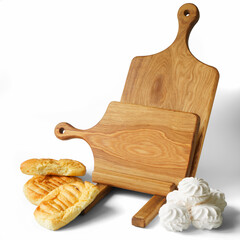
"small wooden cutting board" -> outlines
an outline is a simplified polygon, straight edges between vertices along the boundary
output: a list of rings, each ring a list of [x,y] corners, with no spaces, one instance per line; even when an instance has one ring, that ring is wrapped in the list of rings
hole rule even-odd
[[[199,117],[195,114],[138,105],[115,102],[111,102],[108,107],[106,112],[100,122],[90,129],[84,130],[79,130],[66,123],[61,123],[56,126],[55,131],[56,136],[61,139],[81,138],[88,142],[93,152],[94,158],[94,171],[91,179],[96,182],[122,188],[153,194],[165,195],[174,188],[179,181],[187,175],[191,166],[195,146],[195,142],[199,125]]]

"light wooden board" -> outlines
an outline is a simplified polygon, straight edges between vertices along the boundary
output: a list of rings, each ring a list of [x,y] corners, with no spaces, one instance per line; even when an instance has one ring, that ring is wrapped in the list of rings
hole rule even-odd
[[[192,55],[188,47],[188,38],[192,28],[198,20],[199,14],[197,7],[192,4],[185,4],[178,11],[179,30],[175,40],[171,46],[162,52],[148,56],[136,57],[132,60],[122,96],[121,102],[126,103],[137,104],[181,111],[195,113],[201,118],[194,161],[191,172],[188,175],[194,176],[196,172],[199,159],[209,119],[217,86],[219,77],[217,69],[201,62]]]
[[[162,196],[159,196],[155,195],[145,204],[143,208],[142,208],[133,216],[132,220],[132,224],[135,226],[144,228],[145,227],[152,221],[152,219],[156,217],[158,213],[161,206],[166,202],[166,198]]]
[[[65,123],[58,124],[55,130],[56,136],[61,139],[82,138],[88,142],[93,152],[94,158],[94,170],[92,180],[96,182],[146,193],[166,195],[169,191],[173,190],[176,184],[186,175],[190,168],[195,147],[196,134],[199,126],[199,117],[194,114],[168,110],[131,104],[126,104],[112,101],[109,105],[105,114],[98,124],[92,128],[85,130],[77,130],[70,125]]]
[[[188,46],[188,38],[193,27],[199,19],[199,12],[197,7],[193,4],[184,4],[178,11],[179,30],[176,39],[170,47],[163,51],[154,55],[139,57],[135,57],[132,61],[127,78],[121,100],[121,102],[139,104],[196,113],[200,118],[200,125],[197,140],[197,144],[193,159],[193,163],[190,172],[185,176],[195,176],[205,136],[212,107],[219,78],[219,74],[216,68],[206,65],[195,58],[191,53]],[[132,221],[133,225],[140,227],[145,227],[156,216],[160,206],[163,204],[162,198],[158,196],[153,196],[133,217]]]

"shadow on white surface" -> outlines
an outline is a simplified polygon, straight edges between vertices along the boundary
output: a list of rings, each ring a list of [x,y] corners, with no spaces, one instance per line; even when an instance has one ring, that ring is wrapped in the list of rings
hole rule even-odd
[[[149,225],[146,226],[145,229],[152,229],[156,227],[160,226],[160,218],[158,214],[149,224]]]
[[[240,193],[234,189],[239,189],[240,177],[240,160],[239,162],[240,153],[240,89],[229,91],[220,91],[217,93],[205,140],[201,158],[198,166],[197,176],[206,179],[212,188],[217,188],[227,193],[226,200],[228,201],[230,197],[235,196]]]
[[[80,215],[75,219],[67,225],[60,229],[58,230],[66,230],[70,229],[81,228],[85,226],[86,225],[90,226],[88,225],[94,224],[96,227],[96,222],[101,221],[108,218],[113,220],[119,216],[120,218],[120,211],[118,207],[116,205],[115,207],[107,205],[107,203],[113,196],[114,194],[114,198],[118,198],[118,196],[125,199],[126,201],[126,197],[138,199],[143,201],[146,202],[151,198],[151,195],[133,191],[117,188],[113,188],[108,195],[103,198],[98,204],[85,215]],[[153,220],[145,229],[151,229],[155,227],[155,226],[159,224],[159,216],[156,216]],[[130,221],[129,222],[130,225],[131,219],[129,219],[126,215],[126,221]],[[142,207],[141,205],[140,207],[136,212]],[[133,216],[135,213],[134,211]]]
[[[228,233],[234,232],[236,231],[240,233],[240,227],[239,229],[240,223],[240,211],[237,209],[233,207],[229,206],[227,206],[224,211],[223,214],[223,223],[221,227],[220,226],[219,231],[224,232],[230,232]]]
[[[92,209],[85,215],[80,215],[75,219],[71,222],[62,228],[57,231],[60,231],[69,229],[80,228],[81,228],[87,225],[88,226],[92,225],[91,224],[91,223],[96,224],[96,222],[101,221],[104,219],[113,217],[118,212],[117,207],[113,208],[106,205],[106,203],[111,197],[114,193],[113,189],[109,194],[102,199],[99,203],[95,205],[93,209]]]

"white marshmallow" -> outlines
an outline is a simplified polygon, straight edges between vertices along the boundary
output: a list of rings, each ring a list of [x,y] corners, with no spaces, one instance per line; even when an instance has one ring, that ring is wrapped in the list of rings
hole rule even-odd
[[[168,203],[173,204],[181,206],[186,206],[186,204],[185,199],[183,194],[177,190],[175,190],[169,193],[168,194],[166,197],[167,204]]]
[[[179,182],[178,186],[178,190],[182,193],[187,196],[196,197],[207,197],[210,193],[210,189],[208,183],[202,179],[192,177],[188,177],[183,179]]]
[[[206,229],[211,230],[212,228],[216,228],[220,227],[222,223],[222,219],[221,210],[216,206],[209,204],[200,204],[202,205],[197,205],[191,208],[191,214],[192,222],[193,226],[194,226],[199,229]]]
[[[214,189],[210,189],[208,183],[202,179],[190,177],[187,177],[180,181],[178,185],[178,190],[175,190],[169,193],[166,198],[167,202],[160,210],[160,223],[167,229],[171,231],[181,231],[188,228],[191,222],[196,228],[203,229],[211,229],[220,227],[222,223],[222,212],[227,204],[225,200],[225,195],[221,191]]]
[[[168,203],[175,204],[177,205],[187,207],[185,208],[189,209],[197,204],[203,203],[204,202],[208,200],[209,196],[210,195],[200,196],[196,196],[198,197],[192,196],[190,196],[186,195],[179,191],[175,190],[168,194],[166,198],[167,202]]]
[[[207,203],[214,205],[220,208],[220,209],[223,213],[225,207],[227,206],[227,202],[225,200],[225,194],[219,190],[215,189],[212,189],[211,187],[210,192],[210,196],[206,202]]]
[[[176,205],[174,204],[166,204],[162,206],[159,213],[160,218],[160,222],[162,226],[164,226],[167,230],[172,231],[182,231],[186,229],[190,226],[191,222],[189,213],[187,209],[185,207]]]

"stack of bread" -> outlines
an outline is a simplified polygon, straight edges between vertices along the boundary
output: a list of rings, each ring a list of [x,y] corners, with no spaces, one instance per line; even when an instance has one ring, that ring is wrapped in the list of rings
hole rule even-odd
[[[37,206],[37,207],[34,213],[35,218],[40,225],[52,230],[56,230],[64,226],[77,217],[95,198],[99,192],[99,188],[95,185],[89,182],[81,180],[78,176],[84,176],[86,172],[86,169],[84,165],[78,161],[67,159],[53,160],[55,159],[31,159],[22,163],[20,167],[21,171],[25,174],[34,176],[24,185],[24,191],[25,195],[29,201]]]
[[[211,229],[220,227],[222,223],[222,213],[227,204],[225,200],[225,195],[221,191],[214,189],[210,188],[207,182],[202,179],[190,177],[187,177],[180,181],[178,185],[178,190],[171,191],[167,196],[167,201],[165,205],[161,208],[159,213],[160,217],[160,222],[167,230],[174,231],[182,231],[188,228],[192,222],[194,227],[201,229],[206,229],[211,230]]]

